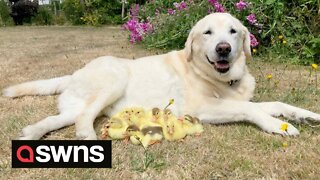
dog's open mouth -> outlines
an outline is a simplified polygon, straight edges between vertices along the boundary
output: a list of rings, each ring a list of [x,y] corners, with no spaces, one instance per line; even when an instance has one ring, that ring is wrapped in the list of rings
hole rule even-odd
[[[206,56],[209,63],[212,64],[215,69],[216,70],[220,73],[225,73],[229,71],[230,67],[229,62],[226,60],[220,60],[216,62],[210,61],[211,60],[207,57],[209,56]]]

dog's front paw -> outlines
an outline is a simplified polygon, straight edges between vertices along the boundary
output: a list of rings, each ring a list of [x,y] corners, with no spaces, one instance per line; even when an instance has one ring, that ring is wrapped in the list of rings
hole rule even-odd
[[[97,136],[94,130],[93,131],[91,130],[92,131],[88,130],[84,130],[80,131],[77,131],[76,134],[77,139],[82,140],[97,140]]]
[[[24,128],[23,129],[20,135],[17,139],[20,140],[39,140],[43,135],[43,133],[41,133],[41,130],[36,128],[32,125],[29,125]]]
[[[273,120],[268,122],[268,124],[263,127],[263,131],[264,130],[269,133],[274,133],[283,135],[288,136],[295,136],[299,135],[299,130],[294,127],[294,126],[289,123],[282,121],[278,119],[274,118]]]
[[[319,123],[320,121],[320,114],[318,114],[311,112],[307,112],[303,114],[301,114],[298,116],[298,120],[303,123],[309,123],[311,120],[311,122],[315,122]]]

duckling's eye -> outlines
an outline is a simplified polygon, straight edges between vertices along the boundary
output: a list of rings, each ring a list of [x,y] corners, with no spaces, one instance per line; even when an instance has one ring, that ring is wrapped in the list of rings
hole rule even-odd
[[[204,32],[204,34],[209,35],[210,35],[212,34],[211,30],[206,30],[208,31]]]
[[[230,31],[231,34],[234,34],[238,32],[236,30],[232,28]]]

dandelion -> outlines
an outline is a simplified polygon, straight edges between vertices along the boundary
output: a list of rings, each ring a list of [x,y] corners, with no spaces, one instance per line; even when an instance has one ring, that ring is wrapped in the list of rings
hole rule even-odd
[[[282,41],[283,44],[287,44],[287,41],[285,40]]]
[[[269,80],[273,78],[272,74],[268,74],[267,77],[268,81]]]
[[[250,33],[250,45],[253,47],[255,47],[259,45],[259,43],[253,34]]]
[[[246,18],[249,22],[252,26],[253,25],[257,22],[256,17],[256,15],[255,14],[251,14],[246,17]]]
[[[240,11],[245,10],[246,9],[248,5],[244,0],[240,0],[237,4],[236,2],[236,6],[235,4],[237,10]]]
[[[318,65],[317,64],[313,64],[311,65],[312,69],[317,70],[318,69]]]
[[[253,50],[253,53],[257,53],[257,49],[253,48],[252,52]]]
[[[288,127],[288,124],[286,123],[284,123],[282,124],[280,129],[282,130],[280,131],[287,131]]]
[[[278,38],[280,40],[282,40],[284,38],[283,35],[279,35]]]
[[[287,142],[283,142],[282,145],[282,147],[286,148],[287,146],[288,148],[288,143]]]

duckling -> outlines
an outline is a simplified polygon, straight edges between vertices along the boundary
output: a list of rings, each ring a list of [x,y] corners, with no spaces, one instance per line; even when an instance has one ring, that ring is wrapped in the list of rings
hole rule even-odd
[[[154,122],[159,122],[159,120],[161,117],[161,110],[158,108],[153,108],[151,111],[151,120]]]
[[[202,125],[200,124],[200,120],[198,118],[190,116],[191,115],[185,115],[183,119],[182,120],[182,125],[183,127],[186,131],[187,135],[191,135],[195,134],[197,135],[201,134],[204,130]]]
[[[109,121],[108,136],[112,139],[123,139],[127,137],[128,135],[127,133],[127,129],[129,126],[128,122],[125,120],[124,120],[117,118],[111,118]]]
[[[171,111],[167,109],[168,110],[165,110],[162,123],[163,125],[163,134],[165,138],[166,139],[170,141],[179,140],[179,139],[183,139],[187,134],[183,127],[182,128],[182,123],[177,120],[175,116],[172,115]]]
[[[109,125],[107,122],[100,130],[101,134],[100,138],[101,136],[101,139],[104,139],[108,137],[108,131]]]
[[[131,113],[129,119],[131,123],[132,124],[133,124],[139,127],[140,126],[142,122],[145,117],[146,114],[143,108],[139,108],[135,107],[137,108],[131,108]]]
[[[131,114],[131,108],[125,108],[125,109],[119,112],[113,116],[113,118],[117,118],[129,121]]]

